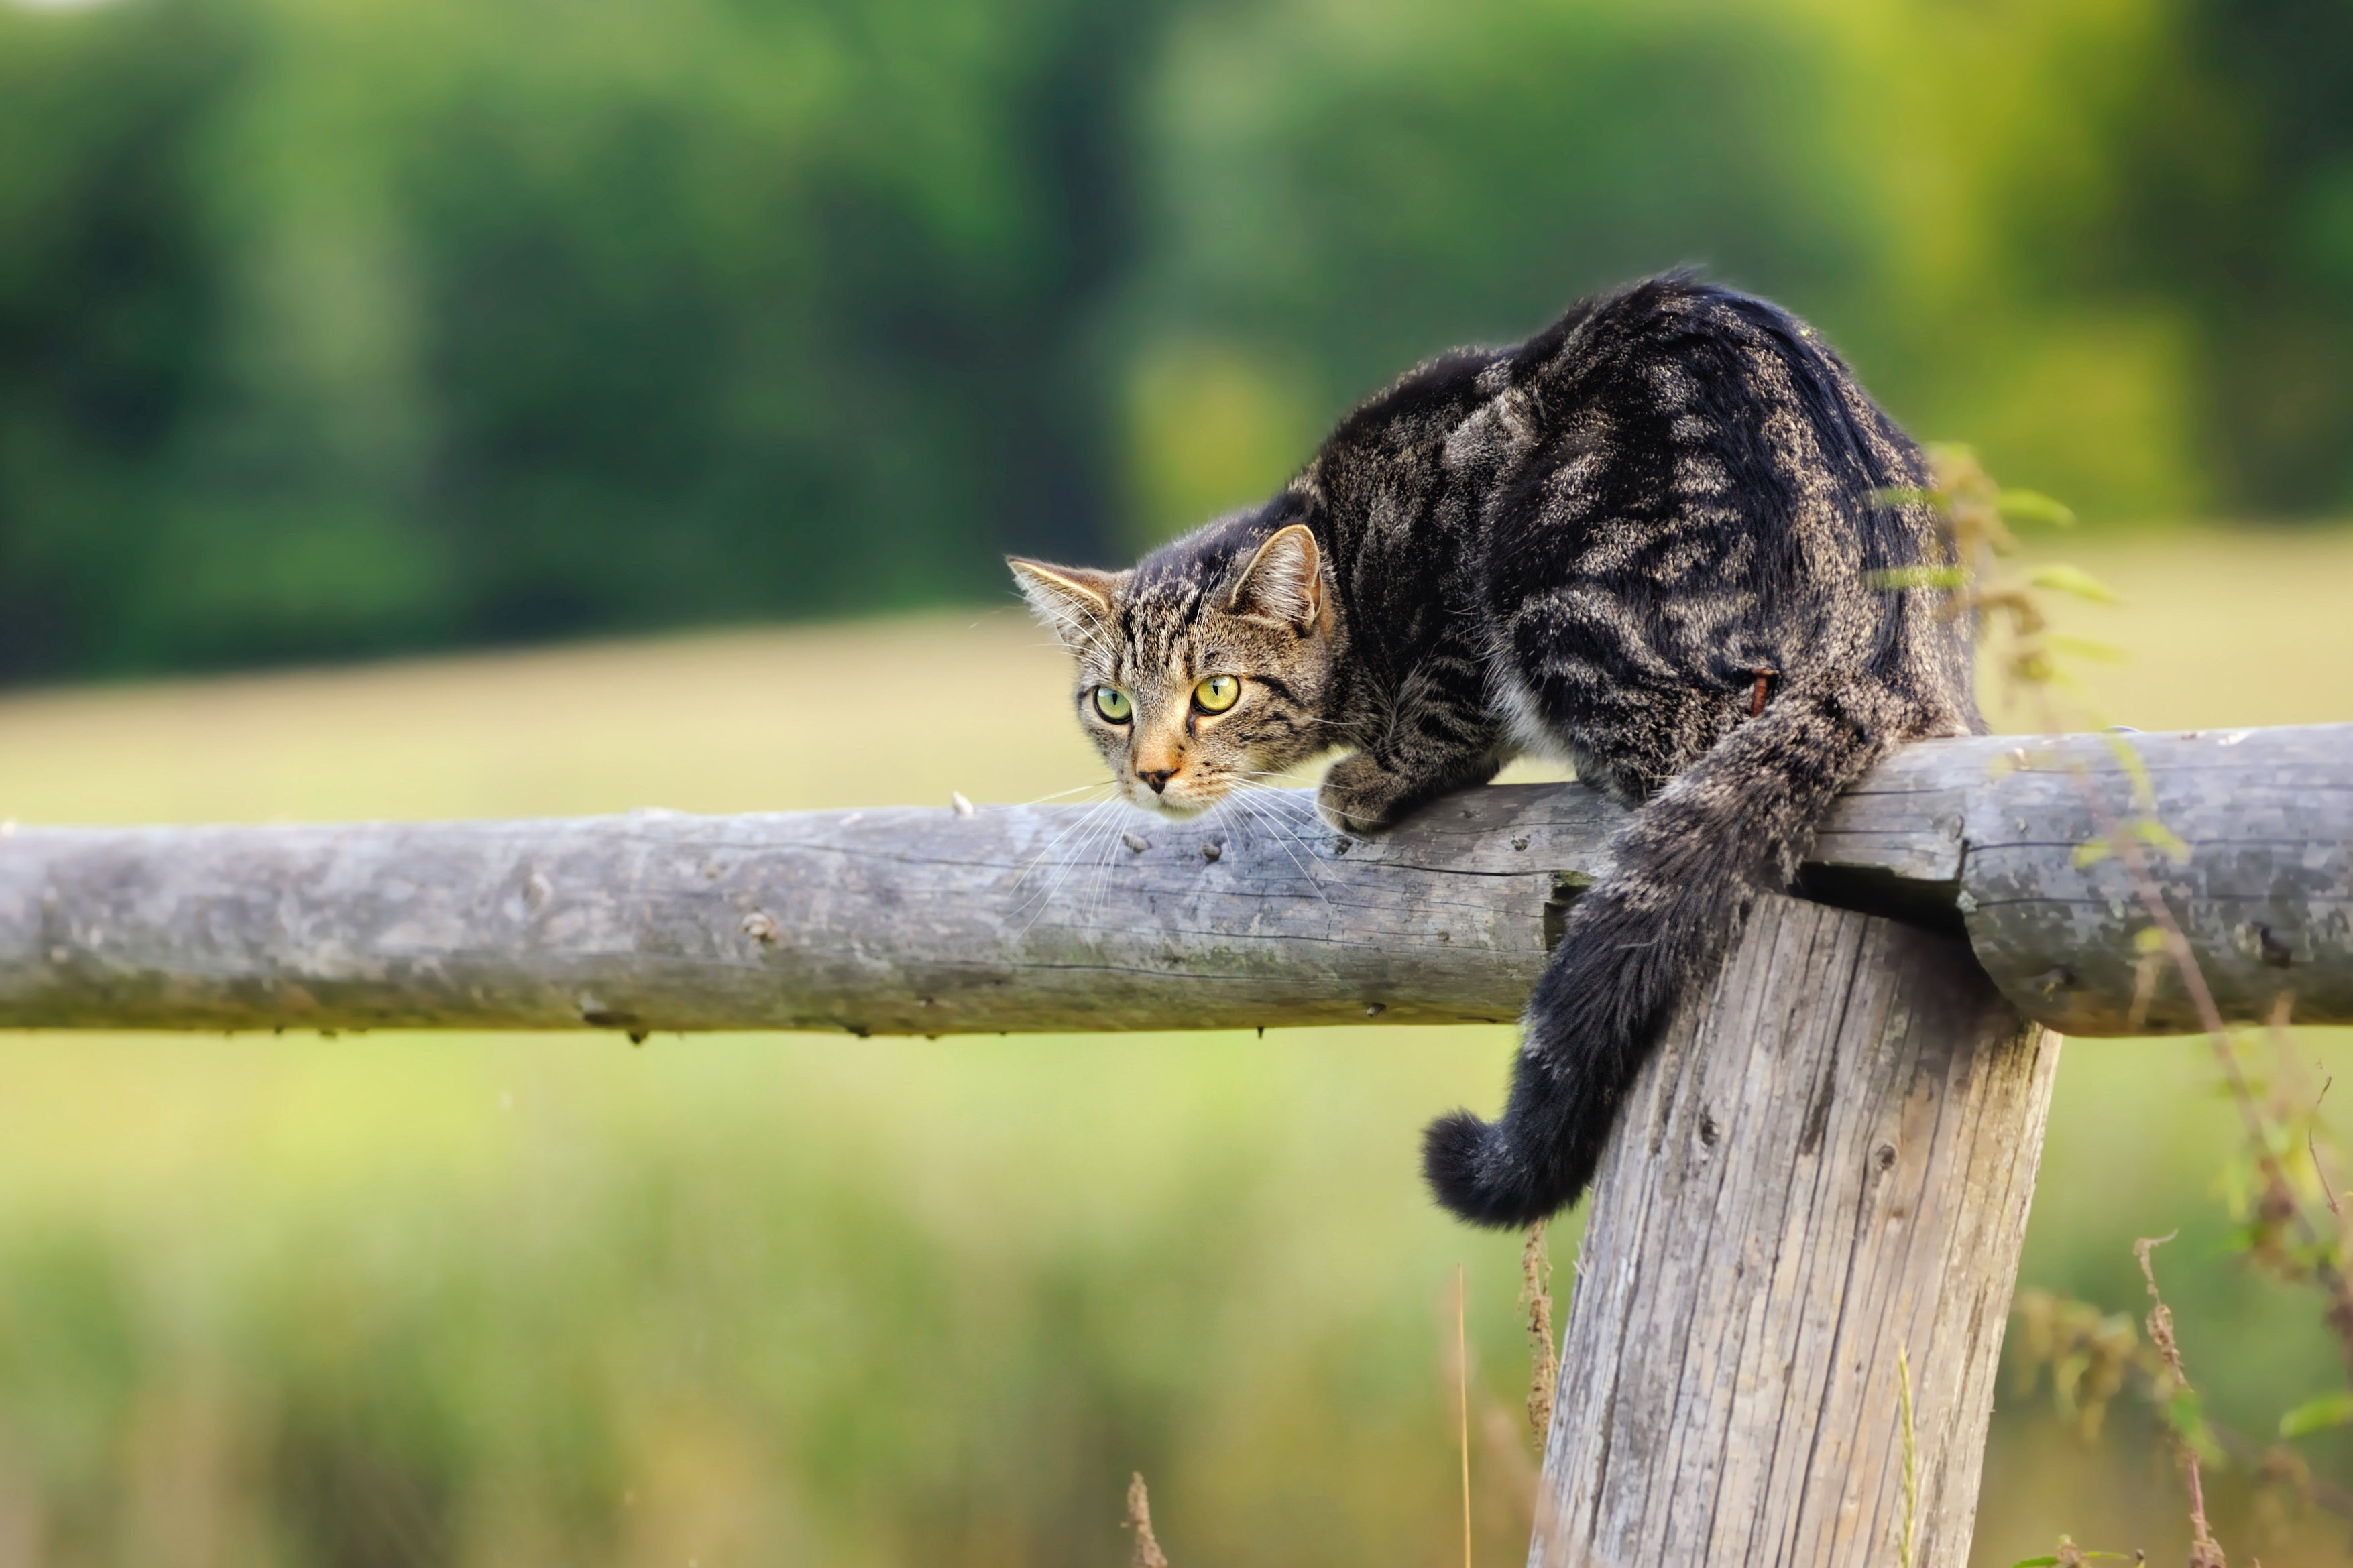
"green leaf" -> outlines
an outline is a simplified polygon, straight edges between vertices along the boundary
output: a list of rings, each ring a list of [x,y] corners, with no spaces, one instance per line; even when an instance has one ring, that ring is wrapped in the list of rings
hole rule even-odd
[[[2071,858],[2073,865],[2077,868],[2086,868],[2108,858],[2113,852],[2113,846],[2107,838],[2096,838],[2084,841],[2076,847]]]
[[[2058,651],[2103,663],[2118,664],[2128,662],[2131,656],[2127,650],[2112,644],[2061,634],[2045,633],[2044,639],[2046,645]]]
[[[2293,1438],[2353,1422],[2353,1391],[2342,1391],[2313,1399],[2290,1410],[2281,1417],[2278,1429],[2281,1438]]]
[[[2137,807],[2145,812],[2154,812],[2156,804],[2153,781],[2137,752],[2125,736],[2105,732],[2101,737],[2131,780]]]
[[[2220,1469],[2226,1464],[2225,1456],[2203,1417],[2201,1401],[2193,1389],[2183,1387],[2174,1394],[2163,1408],[2165,1418],[2185,1446],[2191,1449],[2204,1464]]]
[[[2036,587],[2071,594],[2090,601],[2104,604],[2122,604],[2122,596],[2090,574],[2074,566],[2063,563],[2052,563],[2038,568],[2030,575],[2030,582]]]
[[[1868,574],[1867,581],[1871,588],[1890,591],[1915,588],[1959,589],[1967,584],[1967,574],[1964,568],[1955,565],[1910,567],[1877,571]]]
[[[1998,494],[1997,508],[2005,517],[2049,522],[2061,527],[2072,527],[2078,521],[2072,510],[2056,500],[2040,492],[2023,489],[2002,489]]]
[[[2054,1568],[2060,1560],[2056,1555],[2045,1555],[2021,1560],[2010,1568]]]
[[[2187,863],[2191,858],[2190,847],[2161,822],[2153,816],[2143,816],[2135,818],[2131,825],[2135,835],[2178,864]]]

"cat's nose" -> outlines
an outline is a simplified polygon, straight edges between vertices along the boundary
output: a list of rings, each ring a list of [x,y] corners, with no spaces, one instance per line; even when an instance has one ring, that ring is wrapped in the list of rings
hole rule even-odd
[[[1155,769],[1149,770],[1140,768],[1136,770],[1138,777],[1149,785],[1155,795],[1163,793],[1168,781],[1174,776],[1177,770],[1174,768]]]

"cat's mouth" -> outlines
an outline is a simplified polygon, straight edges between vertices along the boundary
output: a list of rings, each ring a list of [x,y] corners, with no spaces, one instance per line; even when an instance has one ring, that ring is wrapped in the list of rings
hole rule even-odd
[[[1197,781],[1174,779],[1163,792],[1155,793],[1145,784],[1133,780],[1124,781],[1122,792],[1128,805],[1151,815],[1178,820],[1198,816],[1221,801],[1229,791],[1225,781],[1207,779]]]
[[[1176,799],[1166,795],[1155,796],[1146,791],[1131,790],[1127,795],[1128,804],[1148,814],[1176,820],[1182,820],[1200,816],[1217,803],[1214,799]]]

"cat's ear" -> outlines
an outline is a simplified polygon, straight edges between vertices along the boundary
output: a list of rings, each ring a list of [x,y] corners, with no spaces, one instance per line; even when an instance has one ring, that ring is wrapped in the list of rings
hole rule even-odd
[[[1280,622],[1303,634],[1321,619],[1324,594],[1319,548],[1310,529],[1304,523],[1293,523],[1276,531],[1261,545],[1237,582],[1229,607],[1231,614]]]
[[[1131,574],[1058,566],[1019,557],[1008,557],[1008,563],[1035,614],[1074,650],[1095,637],[1112,620],[1113,599]]]

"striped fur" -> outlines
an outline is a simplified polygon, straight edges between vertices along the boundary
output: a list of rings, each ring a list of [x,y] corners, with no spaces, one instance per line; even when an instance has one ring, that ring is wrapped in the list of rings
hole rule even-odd
[[[1965,629],[1931,592],[1875,589],[1873,573],[1947,559],[1933,513],[1882,493],[1925,483],[1920,454],[1811,331],[1769,303],[1672,274],[1579,303],[1546,331],[1513,348],[1460,350],[1424,363],[1351,413],[1297,476],[1265,507],[1215,521],[1116,574],[1014,563],[1026,593],[1077,655],[1079,710],[1128,798],[1150,809],[1201,810],[1244,780],[1345,747],[1319,790],[1319,811],[1345,832],[1375,833],[1440,794],[1484,782],[1522,750],[1567,757],[1583,781],[1643,809],[1618,839],[1611,872],[1578,900],[1528,1007],[1506,1111],[1493,1123],[1457,1111],[1427,1130],[1424,1169],[1440,1201],[1472,1224],[1518,1227],[1572,1202],[1589,1183],[1620,1103],[1676,1004],[1712,970],[1754,893],[1787,889],[1828,803],[1897,744],[1978,730]],[[1242,700],[1213,715],[1189,695],[1214,672],[1241,678]],[[1131,721],[1106,721],[1092,697],[1104,685],[1134,697]]]

